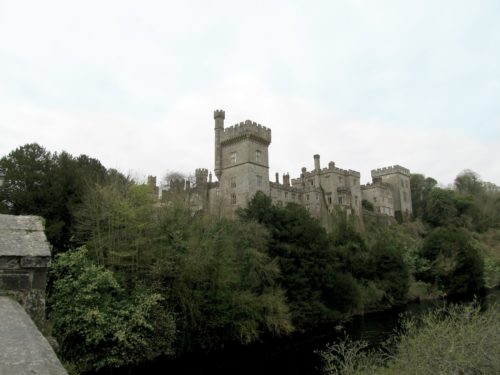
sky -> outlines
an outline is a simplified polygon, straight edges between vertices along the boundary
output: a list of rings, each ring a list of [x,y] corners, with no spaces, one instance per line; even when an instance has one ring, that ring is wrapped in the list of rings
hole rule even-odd
[[[477,172],[483,180],[500,184],[500,1],[496,0],[350,0],[156,1],[98,0],[74,1],[0,0],[0,157],[25,144],[35,142],[52,151],[85,154],[138,179],[155,174],[159,180],[169,172],[193,174],[196,167],[214,169],[214,109],[226,110],[226,127],[249,119],[272,129],[270,152],[270,175],[287,173],[296,178],[303,166],[313,170],[313,154],[320,154],[322,167],[333,160],[339,168],[359,170],[363,184],[371,180],[370,170],[396,164],[434,178],[445,186],[452,183],[456,175],[466,168]]]

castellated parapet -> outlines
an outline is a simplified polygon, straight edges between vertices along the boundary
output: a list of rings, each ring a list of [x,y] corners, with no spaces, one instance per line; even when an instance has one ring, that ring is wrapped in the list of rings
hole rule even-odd
[[[206,184],[207,183],[208,173],[209,175],[208,169],[203,168],[199,168],[195,170],[195,175],[196,185],[199,186],[202,184]]]
[[[221,144],[227,144],[239,141],[244,138],[249,138],[264,144],[265,145],[269,145],[271,142],[271,129],[256,123],[249,120],[224,129],[221,135]]]
[[[410,170],[399,165],[395,165],[393,166],[376,169],[371,171],[371,174],[372,178],[382,177],[383,176],[398,173],[410,177]]]
[[[219,119],[217,118],[225,119],[225,111],[223,110],[215,110],[214,113],[214,119]]]

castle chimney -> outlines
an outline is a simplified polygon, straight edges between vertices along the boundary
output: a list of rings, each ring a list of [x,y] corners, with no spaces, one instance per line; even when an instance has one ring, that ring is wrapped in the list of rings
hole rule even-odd
[[[215,130],[215,166],[214,171],[219,181],[221,180],[222,168],[222,156],[221,139],[221,135],[224,130],[224,126],[225,112],[222,110],[214,110]]]
[[[314,157],[314,166],[316,171],[319,171],[320,169],[320,156],[319,154],[315,154]]]
[[[279,174],[277,171],[275,174],[275,181],[278,185],[279,183]]]
[[[330,170],[334,170],[335,166],[335,163],[332,161],[330,161],[328,165]]]
[[[286,186],[290,186],[290,175],[288,174],[283,174],[283,184]]]

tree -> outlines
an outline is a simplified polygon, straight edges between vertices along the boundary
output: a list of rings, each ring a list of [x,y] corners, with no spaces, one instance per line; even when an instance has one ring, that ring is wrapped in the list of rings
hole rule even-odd
[[[436,187],[437,183],[435,179],[428,177],[427,178],[421,174],[411,174],[410,179],[411,192],[413,215],[416,217],[422,218],[424,213],[425,207],[426,202],[432,190]]]
[[[57,251],[63,251],[71,247],[71,238],[73,234],[74,212],[83,197],[83,193],[87,186],[104,179],[106,175],[106,169],[96,160],[83,155],[75,159],[65,151],[59,154],[49,152],[34,142],[18,148],[0,160],[0,167],[6,171],[6,180],[4,185],[0,190],[0,200],[5,212],[16,215],[40,215],[46,220],[45,231],[48,239]]]
[[[357,307],[359,300],[359,290],[352,276],[338,269],[335,254],[326,231],[316,219],[312,218],[305,208],[296,204],[289,204],[285,207],[273,206],[270,198],[261,192],[257,192],[246,208],[240,212],[240,217],[247,222],[255,221],[264,225],[271,235],[268,250],[270,255],[277,258],[281,273],[280,281],[286,292],[295,325],[301,328],[314,326],[324,321],[329,321],[340,318],[342,314],[352,312]]]
[[[432,226],[435,227],[450,225],[456,222],[458,211],[455,204],[455,196],[453,191],[438,188],[434,188],[430,193],[425,203],[423,215],[423,220]]]
[[[60,254],[56,258],[52,269],[54,284],[48,300],[49,316],[54,332],[61,346],[61,354],[64,359],[75,365],[79,372],[83,372],[105,368],[114,368],[141,363],[152,359],[160,355],[173,353],[173,344],[175,337],[175,324],[173,314],[160,305],[162,298],[158,293],[154,293],[144,286],[137,287],[130,291],[122,287],[112,272],[94,264],[88,256],[88,251],[84,247],[79,249]]]
[[[430,262],[430,268],[419,276],[425,281],[429,281],[438,285],[442,291],[449,295],[456,294],[470,294],[476,292],[484,287],[484,282],[483,278],[484,266],[482,258],[478,249],[470,236],[464,229],[441,227],[433,230],[427,237],[424,242],[422,249],[422,257],[426,259]]]

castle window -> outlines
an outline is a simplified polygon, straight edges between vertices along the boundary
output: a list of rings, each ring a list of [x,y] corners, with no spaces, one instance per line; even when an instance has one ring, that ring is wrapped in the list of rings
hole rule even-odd
[[[309,201],[310,197],[310,196],[308,193],[306,196],[306,200]]]
[[[339,196],[338,199],[339,204],[342,205],[343,203],[343,197],[341,196]]]
[[[260,150],[256,150],[255,153],[255,161],[258,162],[260,161],[261,157],[261,152]]]
[[[231,202],[232,204],[236,204],[236,195],[237,194],[233,193],[231,195]]]
[[[220,195],[220,189],[216,189],[216,197],[219,197]]]
[[[316,193],[316,201],[319,201],[319,195],[320,194]]]
[[[341,184],[342,182],[342,177],[339,176],[338,179]]]
[[[404,186],[404,180],[402,178],[400,179],[401,185],[403,188]]]
[[[312,181],[314,180],[311,180],[309,181],[311,186],[312,186],[314,182]]]
[[[332,202],[332,194],[330,193],[325,194],[327,195],[327,200],[328,204],[330,204],[331,206]]]
[[[354,186],[357,182],[357,180],[355,177],[353,180],[353,184]]]
[[[373,197],[373,201],[376,202],[377,202],[377,197]]]
[[[230,184],[231,188],[236,188],[236,177],[231,177]]]
[[[296,196],[296,194],[294,193],[292,193],[292,199],[295,200]]]
[[[233,164],[233,165],[237,163],[237,152],[235,151],[233,152],[232,152],[230,156],[231,158],[231,164]]]
[[[262,176],[257,175],[256,178],[257,176],[257,186],[260,187],[262,186]]]
[[[355,199],[355,204],[357,207],[358,203],[358,197],[356,194]]]

